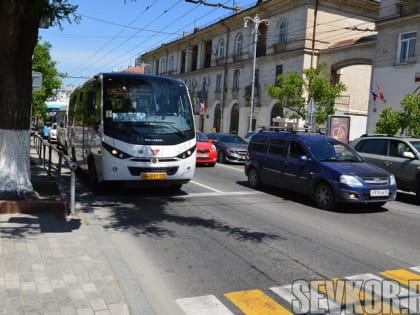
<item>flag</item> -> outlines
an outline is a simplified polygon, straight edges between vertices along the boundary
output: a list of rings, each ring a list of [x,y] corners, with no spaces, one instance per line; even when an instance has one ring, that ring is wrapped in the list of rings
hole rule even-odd
[[[370,90],[372,97],[373,101],[377,101],[376,100],[378,96],[378,95],[372,88],[371,91]]]
[[[204,100],[203,99],[200,103],[200,112],[204,113],[206,112],[206,108]]]
[[[376,82],[376,86],[379,94],[379,98],[384,102],[386,102],[381,86],[377,83]]]

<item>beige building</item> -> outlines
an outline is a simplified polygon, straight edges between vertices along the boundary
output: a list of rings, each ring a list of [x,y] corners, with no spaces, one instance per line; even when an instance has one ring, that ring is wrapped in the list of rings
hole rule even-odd
[[[317,66],[318,62],[334,60],[334,64],[328,64],[331,70],[333,79],[343,81],[349,90],[337,101],[336,108],[339,113],[361,115],[366,119],[371,76],[372,56],[365,57],[365,42],[359,39],[376,34],[374,29],[379,9],[379,2],[371,0],[293,0],[267,0],[257,2],[255,6],[240,12],[202,29],[196,28],[194,32],[170,43],[164,43],[158,48],[143,54],[138,58],[139,62],[150,65],[145,68],[145,73],[170,76],[182,79],[188,86],[193,102],[197,109],[197,127],[207,133],[213,129],[224,132],[236,133],[242,136],[249,130],[275,123],[296,125],[304,122],[282,117],[283,115],[276,104],[276,100],[269,97],[265,89],[266,85],[274,85],[277,74],[286,74],[290,71],[301,73],[303,69]],[[256,47],[254,97],[253,107],[251,100],[254,54],[253,46],[254,32],[258,25],[259,34]],[[374,51],[374,39],[368,42],[370,51]],[[200,103],[205,103],[205,112],[200,110]],[[244,27],[244,20],[248,18],[248,26]]]
[[[382,0],[380,4],[380,13],[377,25],[378,34],[376,54],[374,68],[372,78],[372,88],[376,94],[379,94],[378,87],[383,91],[384,101],[379,96],[375,101],[371,100],[369,106],[368,126],[367,127],[368,132],[372,133],[380,114],[384,108],[389,107],[398,110],[401,108],[400,101],[409,93],[419,94],[420,89],[420,42],[416,40],[417,33],[420,33],[420,2],[415,0]]]

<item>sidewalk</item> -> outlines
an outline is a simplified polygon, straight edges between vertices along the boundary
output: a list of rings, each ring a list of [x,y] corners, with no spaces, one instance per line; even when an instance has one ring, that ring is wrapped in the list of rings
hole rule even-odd
[[[144,295],[140,285],[101,226],[97,224],[93,213],[79,213],[62,218],[61,211],[48,210],[35,213],[15,214],[0,214],[0,304],[1,302],[0,314],[80,314],[145,315],[154,314]],[[40,163],[31,163],[34,177],[46,176],[47,179],[47,173],[42,171]],[[31,148],[31,160],[37,160],[36,152]]]

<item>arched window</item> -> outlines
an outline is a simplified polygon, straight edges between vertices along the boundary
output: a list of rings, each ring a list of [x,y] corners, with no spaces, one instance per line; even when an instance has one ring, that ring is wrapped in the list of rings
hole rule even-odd
[[[221,105],[219,104],[218,103],[215,107],[214,111],[214,115],[213,128],[217,131],[215,132],[220,132],[221,130]]]
[[[237,103],[233,105],[231,110],[230,129],[230,133],[234,134],[238,134],[239,124],[239,103],[238,105]]]
[[[243,50],[243,37],[242,33],[238,33],[235,40],[235,54],[241,54]]]
[[[239,79],[240,71],[241,70],[237,69],[234,71],[233,78],[233,87],[232,85],[233,90],[238,90],[239,88]]]
[[[279,38],[278,42],[280,43],[284,43],[287,42],[287,31],[288,25],[287,21],[281,21],[279,25]]]
[[[217,57],[219,58],[223,58],[224,56],[224,40],[222,39],[220,39],[218,43],[218,48]]]

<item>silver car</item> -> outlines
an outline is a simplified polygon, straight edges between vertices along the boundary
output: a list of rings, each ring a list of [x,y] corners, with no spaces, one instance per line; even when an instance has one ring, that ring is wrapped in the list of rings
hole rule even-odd
[[[416,193],[417,200],[420,202],[420,139],[414,138],[393,136],[371,135],[365,135],[351,142],[350,145],[365,159],[369,162],[378,166],[392,173],[396,178],[398,189]]]
[[[244,139],[234,134],[218,133],[211,133],[206,135],[208,138],[213,140],[213,144],[214,144],[218,152],[218,162],[225,163],[223,162],[240,163],[244,163],[248,145]]]

